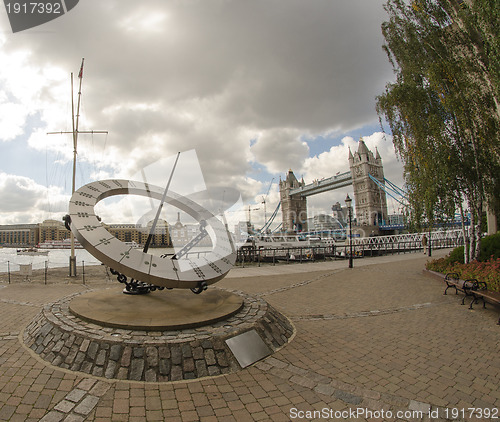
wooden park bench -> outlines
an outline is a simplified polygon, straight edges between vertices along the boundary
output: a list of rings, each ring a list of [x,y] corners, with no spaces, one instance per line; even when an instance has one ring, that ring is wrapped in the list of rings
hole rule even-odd
[[[473,297],[468,309],[473,309],[473,304],[479,302],[480,298],[483,303],[483,308],[486,308],[486,301],[494,305],[500,306],[500,292],[488,290],[487,283],[475,279],[461,280],[457,273],[447,273],[444,279],[447,285],[444,292],[445,296],[449,287],[454,287],[457,295],[459,290],[465,294],[462,300],[462,305],[466,304],[464,299],[468,296]],[[497,324],[500,325],[500,317]]]
[[[475,280],[475,284],[470,292],[473,298],[469,307],[472,310],[472,303],[478,303],[479,299],[481,299],[483,303],[483,308],[486,308],[486,301],[496,306],[500,306],[500,292],[488,290],[487,283]],[[500,325],[500,317],[499,319],[496,325]]]
[[[461,280],[457,273],[449,273],[445,276],[444,280],[447,285],[443,294],[446,295],[449,288],[454,288],[457,295],[460,290],[464,295],[461,305],[465,305],[465,298],[468,296],[472,296],[471,291],[474,285],[472,280]]]

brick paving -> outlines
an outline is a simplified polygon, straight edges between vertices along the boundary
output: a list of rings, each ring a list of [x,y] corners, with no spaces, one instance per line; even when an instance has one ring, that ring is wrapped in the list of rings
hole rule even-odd
[[[355,260],[353,269],[348,269],[345,261],[234,269],[227,278],[218,283],[218,287],[242,291],[264,300],[289,318],[295,327],[295,335],[289,343],[269,357],[251,366],[229,374],[183,381],[145,382],[108,379],[49,365],[25,345],[23,339],[24,330],[46,305],[87,290],[110,287],[102,266],[87,270],[86,284],[53,273],[46,285],[34,278],[32,282],[0,283],[0,421],[238,421],[349,420],[469,420],[470,408],[493,412],[500,407],[500,327],[496,325],[499,309],[478,307],[472,311],[460,305],[461,295],[443,295],[443,283],[422,273],[427,257],[421,254]]]

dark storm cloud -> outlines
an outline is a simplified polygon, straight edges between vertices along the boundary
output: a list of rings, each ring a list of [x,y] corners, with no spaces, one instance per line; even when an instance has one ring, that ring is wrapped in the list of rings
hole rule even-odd
[[[44,138],[46,130],[57,130],[61,117],[55,117],[55,109],[68,114],[68,72],[78,74],[81,58],[85,56],[83,113],[88,128],[109,130],[104,157],[119,173],[126,167],[132,172],[158,157],[195,147],[208,181],[223,180],[250,192],[260,186],[246,177],[252,163],[265,166],[271,172],[285,171],[291,166],[300,165],[308,156],[309,149],[302,139],[330,132],[341,133],[376,122],[375,99],[392,73],[381,47],[382,41],[380,26],[385,17],[381,0],[299,0],[149,0],[145,2],[126,0],[87,0],[64,16],[39,27],[40,32],[3,33],[3,57],[14,62],[19,52],[27,52],[21,67],[40,79],[31,90],[37,101],[23,100],[23,106],[35,108],[25,113],[39,113],[42,126],[32,129],[30,145],[35,148],[50,148],[50,142],[61,150],[61,140]],[[62,70],[55,79],[43,79],[48,67]],[[0,24],[6,29],[6,17]],[[0,75],[9,78],[6,69]],[[16,97],[15,88],[8,95]]]

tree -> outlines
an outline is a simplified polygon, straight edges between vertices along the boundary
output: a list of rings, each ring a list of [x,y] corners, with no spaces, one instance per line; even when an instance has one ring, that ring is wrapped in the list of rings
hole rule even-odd
[[[384,94],[377,97],[377,112],[386,118],[392,130],[395,148],[403,162],[413,218],[419,227],[425,219],[430,224],[440,219],[450,218],[458,207],[464,215],[463,202],[469,208],[471,217],[470,244],[470,256],[475,259],[479,253],[480,231],[483,203],[487,199],[498,197],[500,170],[500,158],[498,92],[498,76],[492,64],[498,56],[493,48],[486,48],[483,40],[487,38],[489,11],[485,6],[480,19],[474,13],[474,8],[455,0],[419,0],[408,4],[403,0],[388,0],[385,7],[390,19],[381,26],[385,41],[384,47],[396,75],[395,82],[387,84]]]

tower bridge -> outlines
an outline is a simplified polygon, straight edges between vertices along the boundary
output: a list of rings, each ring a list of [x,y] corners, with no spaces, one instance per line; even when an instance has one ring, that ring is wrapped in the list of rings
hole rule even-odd
[[[351,172],[347,171],[325,179],[317,180],[307,185],[300,186],[299,188],[291,189],[290,191],[290,195],[300,195],[305,197],[310,196],[332,190],[352,185],[352,179]]]
[[[307,230],[307,197],[352,185],[353,189],[356,213],[356,221],[357,227],[363,230],[366,236],[374,231],[378,231],[380,226],[388,219],[386,192],[382,187],[385,183],[382,161],[378,151],[374,155],[367,147],[361,138],[357,150],[354,154],[349,150],[348,158],[350,171],[337,174],[328,178],[316,180],[306,185],[303,179],[299,182],[290,168],[285,180],[279,182],[282,213],[282,230],[286,232],[298,232]]]

